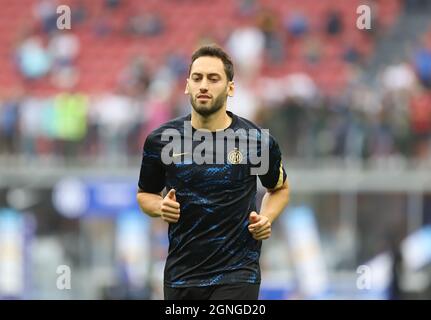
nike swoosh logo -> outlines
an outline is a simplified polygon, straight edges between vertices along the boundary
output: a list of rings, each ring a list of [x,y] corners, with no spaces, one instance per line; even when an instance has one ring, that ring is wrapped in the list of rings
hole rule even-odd
[[[173,153],[172,157],[178,157],[179,156],[188,154],[188,152],[184,153],[177,153],[179,154]]]

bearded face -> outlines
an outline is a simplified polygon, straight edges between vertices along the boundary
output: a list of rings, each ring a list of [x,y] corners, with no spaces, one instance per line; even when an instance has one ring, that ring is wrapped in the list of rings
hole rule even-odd
[[[197,113],[204,117],[207,117],[215,113],[221,109],[225,105],[227,98],[227,94],[222,92],[218,96],[214,97],[206,93],[199,93],[194,97],[190,95],[190,101],[193,108]]]
[[[195,112],[204,117],[207,117],[215,113],[221,109],[226,105],[227,97],[233,93],[233,82],[228,81],[224,68],[223,62],[219,58],[203,56],[195,60],[190,71],[190,75],[187,81],[186,93],[190,96],[190,102]]]

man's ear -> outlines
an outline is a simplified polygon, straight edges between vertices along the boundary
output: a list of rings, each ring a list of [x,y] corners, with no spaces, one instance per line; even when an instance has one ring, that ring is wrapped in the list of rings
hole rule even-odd
[[[184,93],[187,94],[189,94],[189,90],[188,79],[187,80],[186,85]]]
[[[228,96],[233,97],[234,93],[234,82],[232,81],[230,81],[228,85],[228,93],[227,91]]]

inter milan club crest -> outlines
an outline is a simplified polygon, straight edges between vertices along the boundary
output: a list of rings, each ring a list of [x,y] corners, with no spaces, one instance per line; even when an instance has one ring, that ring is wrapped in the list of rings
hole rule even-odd
[[[232,164],[238,164],[242,162],[243,158],[243,156],[241,152],[236,148],[235,149],[229,152],[228,157],[228,161]]]

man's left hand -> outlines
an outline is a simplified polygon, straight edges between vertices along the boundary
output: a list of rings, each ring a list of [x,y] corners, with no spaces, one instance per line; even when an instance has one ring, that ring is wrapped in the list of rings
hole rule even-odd
[[[271,235],[271,223],[268,218],[268,217],[261,215],[258,214],[254,211],[250,213],[249,218],[249,224],[248,229],[252,235],[255,240],[263,240],[268,239]]]

